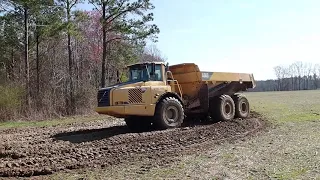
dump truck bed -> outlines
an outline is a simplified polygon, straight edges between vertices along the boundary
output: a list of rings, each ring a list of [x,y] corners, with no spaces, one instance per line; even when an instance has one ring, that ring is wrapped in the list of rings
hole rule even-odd
[[[253,74],[245,73],[219,72],[215,72],[201,71],[197,65],[193,63],[184,63],[170,66],[169,69],[172,73],[174,79],[177,80],[181,88],[186,107],[189,110],[203,106],[201,109],[204,110],[207,105],[207,100],[214,97],[222,94],[226,94],[231,95],[237,92],[241,91],[245,91],[249,88],[254,88],[256,85],[254,79]]]
[[[222,72],[218,72],[200,71],[199,67],[196,64],[192,63],[182,63],[184,64],[179,64],[170,66],[169,69],[172,73],[175,79],[178,80],[179,84],[183,84],[188,83],[205,81],[203,82],[235,82],[246,83],[248,86],[248,88],[253,88],[255,87],[255,83],[254,79],[253,74],[245,73]]]

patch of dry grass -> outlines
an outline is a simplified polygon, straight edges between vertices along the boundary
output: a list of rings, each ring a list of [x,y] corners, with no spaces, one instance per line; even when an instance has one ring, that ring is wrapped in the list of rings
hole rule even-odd
[[[58,119],[54,119],[37,121],[16,121],[0,122],[0,131],[1,129],[14,128],[35,127],[45,127],[61,125],[66,125],[79,122],[84,122],[95,121],[99,120],[106,119],[107,116],[99,115],[93,115],[89,116],[75,116],[62,118]]]

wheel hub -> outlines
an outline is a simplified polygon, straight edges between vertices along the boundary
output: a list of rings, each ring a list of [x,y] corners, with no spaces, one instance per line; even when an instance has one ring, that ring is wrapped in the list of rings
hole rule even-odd
[[[242,112],[246,112],[247,111],[247,107],[245,102],[242,102],[241,105],[241,110]]]
[[[231,106],[228,102],[227,104],[226,102],[225,109],[226,114],[228,114],[228,116],[231,112]]]
[[[177,121],[178,117],[178,109],[174,106],[169,106],[166,110],[166,118],[169,123],[173,123]]]

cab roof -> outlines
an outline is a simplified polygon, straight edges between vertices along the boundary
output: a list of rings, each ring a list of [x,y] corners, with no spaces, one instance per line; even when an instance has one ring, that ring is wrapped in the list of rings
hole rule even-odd
[[[128,65],[127,67],[129,67],[137,65],[148,64],[153,64],[151,63],[158,64],[164,64],[165,66],[165,62],[164,62],[158,61],[160,62],[141,62]]]

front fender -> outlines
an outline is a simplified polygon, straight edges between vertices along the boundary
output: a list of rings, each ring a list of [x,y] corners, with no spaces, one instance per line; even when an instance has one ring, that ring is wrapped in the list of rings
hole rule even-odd
[[[161,95],[160,96],[156,102],[155,104],[157,105],[157,104],[167,97],[174,97],[178,99],[184,108],[184,103],[182,99],[177,93],[173,92],[167,92]]]

